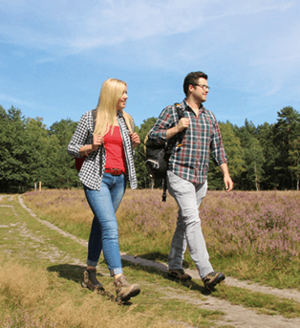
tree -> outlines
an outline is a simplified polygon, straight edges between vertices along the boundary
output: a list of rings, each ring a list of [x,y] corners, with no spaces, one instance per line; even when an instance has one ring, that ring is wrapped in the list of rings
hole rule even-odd
[[[300,114],[292,107],[288,106],[283,108],[278,114],[277,122],[274,126],[274,140],[278,150],[275,164],[275,168],[277,172],[277,181],[279,189],[291,189],[293,186],[293,182],[294,178],[290,169],[290,147],[294,144],[294,140],[300,136]]]
[[[43,123],[42,118],[25,118],[19,110],[12,106],[7,112],[0,104],[0,192],[21,192],[33,188],[34,182],[42,181],[42,186],[50,188],[66,188],[75,187],[80,185],[74,161],[67,153],[66,149],[78,123],[68,119],[55,122],[48,130]],[[289,105],[278,112],[277,123],[273,124],[264,123],[256,128],[254,124],[246,119],[243,127],[234,126],[229,122],[219,124],[228,161],[229,169],[235,184],[235,188],[247,190],[256,189],[286,189],[295,188],[299,191],[300,169],[300,114]],[[144,139],[156,121],[155,116],[144,120],[140,128],[135,127],[135,131],[140,135],[141,143],[135,150],[135,162],[139,188],[162,187],[162,180],[152,180],[146,170],[145,163]],[[209,183],[210,189],[224,189],[223,177],[218,167],[213,164],[212,158],[210,158]]]
[[[26,190],[30,177],[28,167],[28,160],[30,156],[30,152],[26,146],[25,127],[25,119],[21,114],[21,110],[17,109],[12,106],[7,113],[4,108],[0,105],[0,126],[1,130],[0,141],[0,173],[1,191],[8,192],[16,192]]]
[[[290,142],[289,153],[289,160],[290,164],[289,169],[291,172],[293,178],[297,181],[296,184],[296,189],[299,191],[300,168],[300,137],[297,138]]]
[[[240,177],[241,173],[245,171],[244,165],[243,152],[241,145],[240,139],[235,135],[233,125],[228,121],[225,123],[218,123],[221,131],[224,146],[228,159],[228,165],[231,177],[234,182]],[[209,189],[224,189],[223,176],[219,168],[215,165],[213,161],[212,156],[210,156],[210,168],[208,173],[209,185]]]
[[[28,118],[26,121],[26,145],[30,152],[30,156],[28,159],[28,166],[30,173],[30,180],[31,188],[35,183],[42,182],[43,186],[48,186],[48,182],[46,177],[52,175],[51,168],[49,165],[48,152],[49,143],[48,132],[45,125],[42,122],[42,118],[35,118],[37,119]]]
[[[275,169],[275,163],[278,156],[278,150],[274,141],[274,126],[267,123],[262,124],[257,127],[257,137],[262,148],[265,161],[262,168],[264,173],[261,179],[261,188],[264,190],[272,190],[277,188],[277,172]]]
[[[139,130],[136,126],[136,130],[135,130],[138,134],[140,138],[141,142],[141,144],[136,147],[135,150],[135,164],[139,188],[147,188],[155,186],[160,186],[161,184],[161,180],[159,181],[152,181],[146,169],[145,162],[146,157],[145,156],[144,142],[146,136],[155,123],[157,119],[155,117],[152,117],[145,120],[144,119]]]
[[[242,128],[234,127],[236,135],[240,138],[243,151],[244,169],[245,169],[237,180],[237,186],[241,189],[247,190],[260,189],[260,184],[263,179],[264,172],[263,167],[265,160],[262,148],[258,139],[257,133],[257,129],[254,124],[246,119],[245,124]]]
[[[264,161],[265,163],[265,158],[263,154],[263,150],[260,144],[258,139],[252,136],[248,141],[248,143],[244,149],[244,158],[246,165],[247,179],[251,190],[254,185],[257,192],[260,188],[260,184],[264,173],[263,167]]]
[[[41,181],[44,187],[53,188],[58,188],[74,186],[78,186],[79,183],[78,174],[75,168],[74,161],[67,153],[66,148],[75,130],[77,123],[68,120],[64,120],[54,123],[48,131],[40,118],[33,119],[29,118],[25,119],[22,115],[20,110],[12,107],[6,112],[4,108],[0,105],[0,127],[1,131],[0,138],[0,191],[9,192],[25,191],[33,187],[35,182]]]
[[[59,122],[56,122],[52,124],[49,130],[49,134],[50,138],[56,138],[58,143],[57,150],[53,149],[52,154],[50,159],[52,162],[52,166],[56,170],[53,172],[51,185],[56,188],[67,188],[74,187],[79,185],[78,173],[75,167],[75,160],[67,154],[67,147],[77,127],[77,123],[69,119],[63,119]]]

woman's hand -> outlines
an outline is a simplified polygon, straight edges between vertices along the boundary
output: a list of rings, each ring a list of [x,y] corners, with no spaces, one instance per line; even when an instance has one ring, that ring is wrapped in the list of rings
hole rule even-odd
[[[132,133],[129,133],[130,138],[131,138],[133,148],[134,147],[135,147],[139,145],[140,143],[140,138],[136,132]]]
[[[98,149],[102,143],[103,143],[104,139],[101,135],[94,135],[93,138],[92,151],[94,151]]]
[[[93,143],[91,144],[83,145],[80,149],[80,156],[83,157],[84,155],[88,156],[91,152],[96,151],[103,142],[104,138],[99,135],[97,135],[93,137]]]

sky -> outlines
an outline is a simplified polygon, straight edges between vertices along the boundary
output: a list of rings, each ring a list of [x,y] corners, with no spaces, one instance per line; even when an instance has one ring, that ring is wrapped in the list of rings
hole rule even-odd
[[[158,117],[164,107],[184,99],[183,82],[186,75],[193,71],[204,71],[208,76],[209,92],[205,107],[213,112],[220,123],[228,121],[237,126],[243,126],[246,118],[256,126],[266,123],[276,123],[279,111],[287,105],[300,112],[300,2],[296,0],[99,0],[50,0],[0,0],[0,104],[7,110],[13,106],[20,109],[25,117],[42,117],[47,128],[63,119],[78,121],[83,113],[96,107],[103,82],[110,77],[121,79],[127,83],[129,99],[125,110],[132,115],[138,127],[150,117]]]

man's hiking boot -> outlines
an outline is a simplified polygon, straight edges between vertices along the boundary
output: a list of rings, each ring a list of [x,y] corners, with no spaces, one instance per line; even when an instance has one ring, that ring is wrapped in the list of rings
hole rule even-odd
[[[185,272],[183,269],[169,269],[168,273],[169,277],[170,277],[182,280],[191,280],[192,278],[191,276],[186,273]]]
[[[140,292],[140,286],[137,284],[129,284],[126,277],[123,275],[121,275],[114,283],[116,290],[117,297],[117,301],[125,302],[129,300],[132,297],[137,296]]]
[[[212,272],[209,274],[204,278],[202,280],[204,284],[205,288],[209,289],[207,290],[212,290],[217,284],[224,280],[225,280],[225,276],[223,273],[219,272]]]
[[[85,271],[84,272],[84,277],[83,281],[82,286],[89,289],[93,291],[95,290],[99,291],[103,291],[104,289],[103,285],[97,280],[96,275],[96,269],[90,269]]]

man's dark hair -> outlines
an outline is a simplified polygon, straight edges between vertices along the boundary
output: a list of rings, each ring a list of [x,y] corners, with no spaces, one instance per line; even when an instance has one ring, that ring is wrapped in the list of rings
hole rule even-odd
[[[208,79],[208,76],[204,73],[200,71],[196,72],[192,72],[190,73],[185,77],[183,87],[185,95],[187,96],[188,91],[189,87],[189,85],[193,85],[194,86],[198,83],[198,79],[201,78]]]

